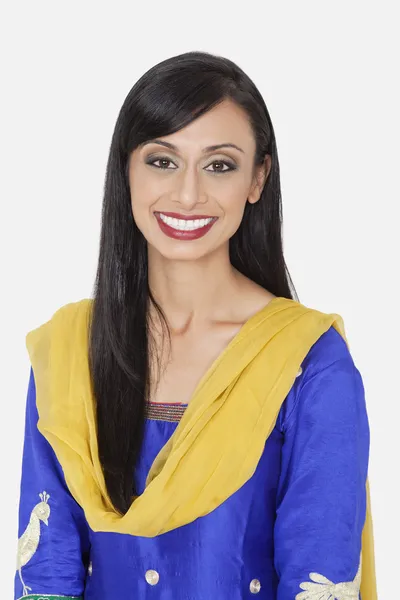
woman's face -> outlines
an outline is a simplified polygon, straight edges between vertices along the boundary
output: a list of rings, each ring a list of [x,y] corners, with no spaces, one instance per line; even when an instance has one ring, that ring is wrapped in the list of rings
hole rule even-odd
[[[129,173],[132,212],[136,223],[149,244],[149,250],[158,252],[167,259],[197,259],[214,251],[222,245],[228,245],[229,240],[239,228],[246,202],[254,203],[258,200],[270,168],[270,158],[267,154],[265,163],[253,175],[253,164],[255,152],[255,140],[245,112],[233,102],[226,100],[198,118],[180,131],[143,144],[133,151],[130,158]],[[167,215],[172,212],[182,219],[195,216],[201,219],[214,218],[211,223],[202,220],[176,221]],[[216,149],[206,149],[214,145],[222,146]]]

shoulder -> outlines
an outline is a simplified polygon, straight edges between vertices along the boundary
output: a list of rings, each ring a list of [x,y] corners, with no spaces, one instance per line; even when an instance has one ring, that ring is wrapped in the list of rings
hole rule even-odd
[[[35,357],[46,357],[52,344],[51,340],[55,339],[59,341],[69,339],[73,344],[73,336],[69,335],[73,332],[78,332],[86,330],[89,314],[93,301],[89,298],[85,298],[80,300],[62,305],[54,312],[51,317],[26,333],[25,342],[32,364],[36,362]]]
[[[57,320],[65,319],[78,314],[82,314],[86,312],[91,308],[93,303],[93,299],[89,298],[82,298],[82,299],[64,304],[60,306],[51,313],[46,320],[42,321],[37,327],[28,333],[28,335],[34,332],[39,331],[39,329],[46,327],[47,328],[49,324]]]
[[[91,298],[84,298],[79,300],[70,302],[60,306],[52,315],[52,320],[58,317],[62,317],[84,313],[92,307],[93,301]]]
[[[299,419],[312,417],[324,419],[326,421],[337,419],[342,420],[350,417],[359,409],[364,409],[364,388],[361,375],[355,364],[348,345],[342,336],[332,325],[327,331],[322,334],[310,348],[302,363],[300,372],[282,406],[279,422],[282,431],[295,424]]]
[[[333,325],[324,333],[323,333],[311,347],[302,364],[303,376],[303,382],[318,372],[330,367],[335,362],[340,361],[343,367],[354,368],[354,362],[347,343],[340,333],[336,329]]]

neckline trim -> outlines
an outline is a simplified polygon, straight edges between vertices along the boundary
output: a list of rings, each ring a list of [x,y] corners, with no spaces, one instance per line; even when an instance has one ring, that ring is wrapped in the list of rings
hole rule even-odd
[[[163,421],[174,422],[179,422],[188,407],[188,404],[180,403],[163,403],[147,401],[146,406],[146,412],[145,410],[147,420]]]

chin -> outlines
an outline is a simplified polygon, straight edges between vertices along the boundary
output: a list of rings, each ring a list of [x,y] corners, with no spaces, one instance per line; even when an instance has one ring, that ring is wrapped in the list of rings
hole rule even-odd
[[[192,261],[201,259],[213,252],[212,248],[200,250],[200,248],[189,247],[190,242],[180,242],[175,241],[175,247],[169,249],[158,246],[152,246],[152,252],[158,254],[163,258],[171,261],[175,260]]]

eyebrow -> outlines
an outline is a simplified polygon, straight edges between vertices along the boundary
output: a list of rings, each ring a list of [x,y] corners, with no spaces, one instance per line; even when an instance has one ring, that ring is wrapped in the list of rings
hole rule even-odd
[[[203,152],[212,152],[220,148],[227,147],[231,147],[236,149],[243,153],[244,153],[244,150],[235,144],[231,143],[224,143],[208,146],[203,148]],[[174,151],[179,151],[177,146],[171,143],[161,140],[157,139],[153,139],[145,142],[142,146],[152,143],[158,144],[166,147]]]

